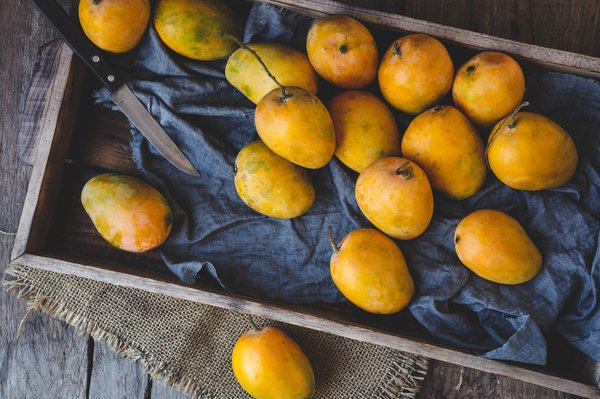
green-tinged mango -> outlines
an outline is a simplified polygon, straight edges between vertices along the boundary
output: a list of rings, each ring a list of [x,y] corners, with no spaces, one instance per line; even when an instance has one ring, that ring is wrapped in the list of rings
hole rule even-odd
[[[313,94],[317,94],[317,76],[305,53],[287,46],[274,43],[251,43],[246,45],[255,52],[261,59],[274,77],[284,86],[294,86],[303,88]],[[270,78],[264,68],[250,51],[244,48],[239,48],[229,57],[225,70],[227,80],[253,102],[258,103],[263,96],[279,86]]]
[[[400,135],[397,124],[392,113],[385,103],[377,97],[369,92],[352,90],[339,93],[331,99],[327,106],[334,124],[336,136],[336,146],[335,155],[347,166],[359,173],[378,159],[383,157],[400,155]]]
[[[249,207],[260,213],[271,217],[285,219],[293,218],[304,214],[313,204],[315,197],[315,190],[305,170],[271,151],[262,141],[255,141],[244,147],[239,153],[235,162],[235,186],[239,196]]]
[[[150,250],[159,246],[167,239],[172,227],[172,212],[165,198],[154,188],[148,184],[130,176],[109,173],[98,175],[91,179],[84,185],[81,195],[81,201],[86,212],[102,237],[115,247],[132,252],[142,252]]]
[[[243,30],[239,19],[226,3],[220,0],[159,0],[155,10],[154,23],[157,32],[162,41],[171,49],[177,53],[195,60],[214,60],[226,57],[239,47],[235,39],[240,40]]]

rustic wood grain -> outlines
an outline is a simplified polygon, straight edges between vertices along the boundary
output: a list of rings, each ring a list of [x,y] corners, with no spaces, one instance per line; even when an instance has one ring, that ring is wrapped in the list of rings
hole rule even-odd
[[[56,255],[48,254],[34,255],[25,253],[14,262],[18,264],[105,282],[124,287],[141,288],[147,291],[250,314],[266,317],[283,322],[333,334],[356,340],[372,343],[446,362],[465,366],[489,373],[505,376],[557,390],[592,398],[600,398],[600,391],[593,386],[547,374],[542,371],[535,371],[533,366],[518,366],[505,362],[494,361],[426,341],[416,336],[409,337],[393,332],[383,331],[376,328],[357,325],[332,313],[324,314],[313,309],[287,305],[283,306],[261,300],[179,285],[172,276],[146,276],[142,274],[129,274],[116,268],[96,262],[96,264],[83,264],[72,261],[61,259]]]
[[[80,336],[64,323],[45,315],[33,314],[23,325],[21,337],[17,340],[17,330],[19,322],[25,313],[25,305],[3,289],[0,292],[0,398],[20,399],[39,398],[85,398],[85,389],[87,369],[87,339]],[[53,39],[55,34],[42,17],[32,12],[31,3],[17,0],[2,0],[0,4],[0,83],[2,94],[0,101],[0,195],[0,231],[15,232],[27,188],[31,168],[19,158],[17,149],[19,129],[21,125],[20,113],[26,109],[25,100],[39,46]],[[0,272],[4,272],[13,244],[14,236],[0,233]]]
[[[87,399],[132,398],[136,398],[143,399],[148,381],[147,377],[141,364],[130,361],[126,361],[104,342],[97,341],[93,343],[93,363],[91,371],[91,376]]]
[[[488,35],[402,16],[366,9],[353,8],[339,2],[330,0],[262,0],[266,2],[286,7],[315,16],[331,14],[342,14],[354,17],[367,23],[394,30],[405,32],[416,32],[431,35],[452,44],[479,50],[491,50],[509,53],[522,61],[527,61],[552,70],[574,73],[585,76],[600,78],[600,59],[580,54],[560,50],[548,51],[546,48]],[[480,21],[477,16],[473,21]],[[477,2],[473,4],[481,4]]]
[[[151,397],[153,399],[188,399],[191,397],[184,394],[174,388],[168,386],[160,382],[154,382],[152,386]]]
[[[361,0],[345,0],[349,4],[375,8],[383,11],[404,12],[410,16],[493,34],[504,37],[598,56],[600,52],[598,13],[599,2],[589,0],[573,2],[544,0],[514,1],[442,1],[438,0],[406,1],[380,0],[372,2]],[[23,305],[2,292],[0,297],[2,313],[0,334],[4,345],[0,345],[0,397],[77,398],[85,391],[85,372],[88,359],[85,340],[72,336],[62,323],[47,317],[33,316],[25,325],[24,343],[16,344],[10,334],[14,332],[17,320],[23,312]],[[5,195],[0,199],[0,229],[14,231],[24,196],[29,170],[15,156],[17,122],[16,111],[21,108],[36,48],[54,35],[48,25],[26,4],[17,0],[3,0],[0,4],[0,38],[11,37],[0,44],[0,80],[5,98],[0,101],[0,133],[0,188]],[[491,376],[480,371],[465,369],[470,377],[466,379],[476,386],[474,397],[571,397],[507,378]],[[463,396],[454,394],[452,380],[460,367],[439,362],[426,381],[426,397],[468,397],[468,389]],[[4,268],[12,239],[10,236],[0,235],[0,268]],[[51,372],[25,372],[32,358],[40,370],[51,370]],[[40,342],[41,334],[48,334],[53,342]],[[55,367],[65,352],[65,368]],[[493,17],[489,15],[479,2],[492,7]],[[128,368],[125,361],[115,361],[116,368]],[[163,397],[160,390],[156,388],[154,398]],[[67,363],[71,360],[80,366],[78,370]],[[438,10],[445,4],[450,4],[443,13]],[[102,167],[102,156],[98,156],[97,166]],[[80,393],[72,388],[75,383],[80,385]],[[114,140],[119,147],[123,136]],[[108,151],[116,157],[121,155],[116,151]],[[113,384],[109,376],[104,385]],[[145,395],[138,398],[151,396],[147,389]],[[464,15],[471,15],[466,21]],[[435,391],[427,390],[435,386]],[[24,377],[27,384],[23,386]]]
[[[405,15],[441,24],[470,30],[547,47],[585,54],[597,57],[600,56],[600,25],[600,3],[596,0],[579,0],[575,1],[559,0],[405,0]]]

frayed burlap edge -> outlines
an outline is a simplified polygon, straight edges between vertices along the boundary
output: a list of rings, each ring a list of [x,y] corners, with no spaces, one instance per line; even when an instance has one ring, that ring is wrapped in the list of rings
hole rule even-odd
[[[28,267],[13,263],[5,272],[1,284],[6,287],[7,291],[17,291],[17,298],[26,302],[27,306],[27,311],[19,326],[19,333],[23,323],[32,311],[39,311],[65,322],[83,333],[88,334],[95,340],[105,342],[116,352],[124,358],[140,363],[153,380],[161,381],[168,385],[196,399],[212,399],[212,395],[201,387],[198,382],[171,369],[168,363],[156,359],[137,342],[122,337],[109,331],[99,323],[93,321],[71,309],[65,304],[55,300],[35,286],[25,277]],[[392,399],[401,398],[412,399],[417,398],[428,369],[428,359],[421,357],[409,356],[397,350],[396,358],[385,373],[382,383],[376,390],[373,399]]]
[[[26,302],[27,306],[27,312],[20,324],[22,324],[31,311],[39,311],[65,322],[74,327],[83,333],[88,334],[95,340],[105,342],[116,352],[124,358],[140,363],[144,367],[144,371],[154,380],[159,380],[172,387],[179,390],[195,399],[212,399],[212,395],[202,389],[194,379],[179,375],[171,369],[167,363],[156,359],[151,355],[138,343],[124,338],[107,330],[99,323],[94,322],[79,314],[61,303],[46,295],[30,283],[23,275],[28,267],[16,264],[11,264],[4,273],[2,284],[9,291],[17,291],[17,298]]]

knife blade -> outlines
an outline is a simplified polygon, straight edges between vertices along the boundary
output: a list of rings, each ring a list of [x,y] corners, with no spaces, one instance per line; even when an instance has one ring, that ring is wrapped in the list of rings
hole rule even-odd
[[[161,155],[177,168],[186,173],[195,176],[201,176],[188,159],[172,140],[125,83],[119,80],[109,64],[103,59],[101,51],[87,38],[77,23],[73,20],[56,0],[32,0],[45,16],[60,33],[71,48],[95,74],[110,91],[113,102],[120,108],[130,121],[141,133],[158,151]]]

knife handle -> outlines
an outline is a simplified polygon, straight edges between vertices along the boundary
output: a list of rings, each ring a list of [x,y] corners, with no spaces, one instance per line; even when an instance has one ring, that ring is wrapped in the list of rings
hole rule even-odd
[[[97,76],[112,92],[122,85],[110,66],[104,59],[100,50],[87,38],[78,24],[73,20],[56,0],[33,0],[39,9],[60,33],[71,48],[92,70]]]

